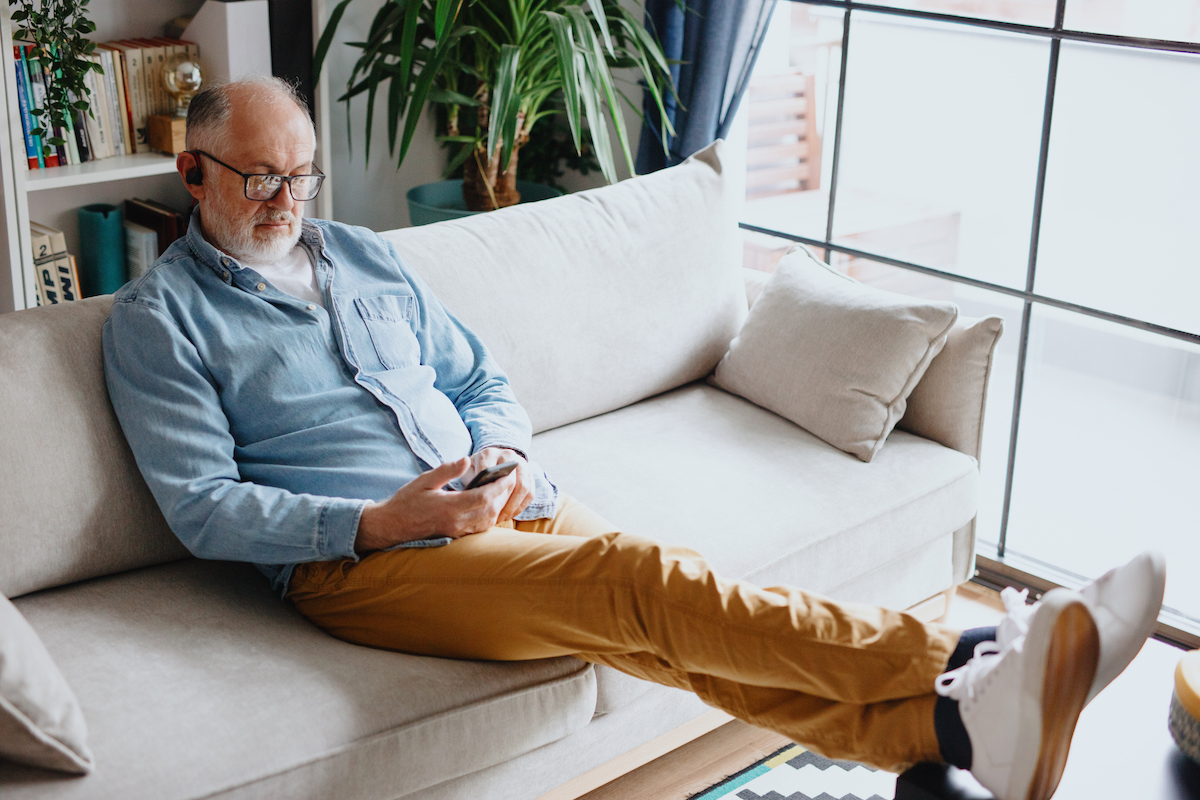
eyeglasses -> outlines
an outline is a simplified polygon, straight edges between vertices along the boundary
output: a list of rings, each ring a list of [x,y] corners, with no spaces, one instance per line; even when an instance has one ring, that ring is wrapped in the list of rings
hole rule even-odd
[[[326,176],[314,165],[315,174],[286,176],[274,174],[245,174],[204,151],[189,151],[195,156],[203,155],[244,178],[244,193],[246,198],[253,201],[265,201],[273,199],[281,190],[284,184],[288,185],[292,198],[299,202],[309,201],[316,197]]]

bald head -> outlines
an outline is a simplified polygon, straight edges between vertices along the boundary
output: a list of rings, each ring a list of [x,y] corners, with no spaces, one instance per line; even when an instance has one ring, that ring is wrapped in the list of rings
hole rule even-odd
[[[210,152],[228,152],[239,126],[270,126],[294,124],[301,114],[308,125],[315,147],[315,133],[306,103],[292,84],[275,77],[254,77],[210,86],[195,95],[188,109],[186,133],[186,146],[188,150],[204,150]]]

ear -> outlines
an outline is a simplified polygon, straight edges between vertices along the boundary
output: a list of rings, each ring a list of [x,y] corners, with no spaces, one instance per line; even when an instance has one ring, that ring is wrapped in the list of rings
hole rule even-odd
[[[203,175],[199,156],[190,151],[185,151],[178,154],[176,160],[176,167],[185,187],[197,202],[204,199],[206,192],[203,183]]]

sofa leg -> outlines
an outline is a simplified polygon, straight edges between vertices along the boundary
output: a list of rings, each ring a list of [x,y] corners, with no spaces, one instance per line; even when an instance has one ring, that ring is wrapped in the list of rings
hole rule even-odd
[[[908,613],[927,623],[940,623],[945,622],[950,610],[951,605],[957,591],[957,587],[953,586],[948,589],[933,596],[919,603],[908,609]]]

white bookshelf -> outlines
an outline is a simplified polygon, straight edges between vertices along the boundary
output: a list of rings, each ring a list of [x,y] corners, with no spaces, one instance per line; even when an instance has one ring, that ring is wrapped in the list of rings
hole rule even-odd
[[[7,136],[0,132],[0,313],[37,306],[29,225],[31,219],[65,231],[69,251],[80,255],[76,208],[97,202],[120,206],[129,197],[153,198],[183,210],[188,207],[191,199],[175,171],[175,156],[155,153],[124,155],[83,164],[33,170],[27,167],[12,57],[0,59],[3,68],[0,83],[0,104],[7,122]],[[197,12],[204,0],[92,0],[88,15],[99,26],[91,38],[98,41],[161,35],[163,26],[176,15]],[[318,83],[316,96],[319,162],[329,174],[328,90]],[[13,29],[8,2],[0,2],[0,55],[13,53]],[[328,180],[314,211],[319,216],[329,216],[332,210]],[[313,0],[314,27],[326,18],[326,0]]]
[[[25,182],[26,192],[65,188],[103,182],[123,180],[175,173],[175,156],[157,153],[141,153],[132,155],[123,155],[82,164],[27,171]]]

